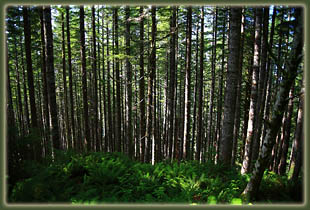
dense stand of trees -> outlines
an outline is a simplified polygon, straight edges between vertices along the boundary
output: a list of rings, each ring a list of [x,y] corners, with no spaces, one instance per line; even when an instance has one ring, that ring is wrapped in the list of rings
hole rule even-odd
[[[187,7],[179,6],[159,7],[155,6],[123,7],[97,6],[14,6],[7,9],[6,23],[7,45],[7,109],[9,174],[22,159],[41,161],[45,157],[55,157],[60,150],[73,150],[79,152],[103,151],[124,153],[133,159],[152,164],[165,160],[188,160],[207,161],[228,166],[239,166],[242,174],[253,173],[243,193],[249,200],[255,196],[265,169],[271,170],[281,175],[289,174],[292,181],[296,181],[302,171],[303,119],[303,12],[301,8],[281,6],[249,7]]]

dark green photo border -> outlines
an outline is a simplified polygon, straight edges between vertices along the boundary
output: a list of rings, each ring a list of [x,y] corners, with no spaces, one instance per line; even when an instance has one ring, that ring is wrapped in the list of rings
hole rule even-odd
[[[306,148],[310,145],[307,141],[309,138],[309,124],[308,122],[310,118],[309,111],[309,92],[310,88],[309,81],[309,61],[308,56],[310,55],[309,50],[309,40],[310,36],[309,31],[310,15],[310,0],[304,0],[246,0],[242,1],[238,0],[195,0],[190,1],[182,0],[178,1],[174,0],[131,0],[103,0],[101,1],[91,0],[26,0],[0,0],[0,46],[1,54],[0,62],[1,66],[0,75],[0,137],[1,141],[0,162],[1,169],[0,192],[0,209],[39,209],[43,208],[56,209],[89,208],[127,209],[139,209],[143,208],[153,209],[157,208],[164,209],[203,208],[218,208],[223,209],[230,208],[234,208],[277,209],[307,209],[310,207],[309,202],[310,198],[309,193],[309,157],[310,159],[309,153]],[[270,204],[248,205],[237,206],[227,205],[200,205],[158,204],[148,204],[144,205],[136,204],[121,204],[109,205],[105,204],[101,205],[85,205],[39,204],[7,204],[6,199],[6,182],[5,178],[6,168],[6,77],[6,71],[5,44],[6,40],[5,33],[5,26],[6,6],[22,5],[44,5],[59,5],[68,4],[72,5],[91,4],[120,5],[194,5],[221,5],[223,6],[238,5],[261,6],[266,5],[285,5],[300,6],[304,8],[304,20],[305,32],[304,36],[305,42],[304,56],[305,66],[304,72],[305,84],[305,114],[304,118],[305,122],[304,127],[304,182],[304,203],[296,205],[290,204]]]

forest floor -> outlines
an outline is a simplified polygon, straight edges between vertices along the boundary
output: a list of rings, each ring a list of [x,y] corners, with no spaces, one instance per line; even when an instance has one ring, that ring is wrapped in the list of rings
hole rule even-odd
[[[16,183],[9,185],[10,190],[8,198],[8,203],[70,203],[74,204],[131,203],[156,203],[201,204],[243,204],[240,195],[249,180],[250,175],[241,176],[239,167],[229,169],[212,163],[199,163],[194,161],[176,162],[161,162],[154,165],[133,161],[124,155],[116,153],[102,153],[76,154],[68,152],[59,154],[57,160],[45,160],[40,163],[25,160],[17,173],[20,177]],[[301,179],[298,185],[292,186],[285,176],[280,176],[274,173],[266,171],[263,178],[257,198],[253,204],[260,203],[268,204],[285,203],[300,204],[302,200],[302,185]]]

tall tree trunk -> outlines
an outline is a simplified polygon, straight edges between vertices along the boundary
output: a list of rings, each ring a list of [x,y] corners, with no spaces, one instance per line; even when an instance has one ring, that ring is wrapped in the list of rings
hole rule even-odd
[[[116,64],[115,68],[116,80],[116,126],[115,135],[116,133],[115,140],[117,145],[116,146],[116,151],[121,152],[121,147],[122,143],[123,143],[121,138],[122,134],[121,123],[121,91],[120,82],[121,84],[120,77],[120,71],[119,58],[116,58]],[[115,54],[118,55],[119,53],[118,31],[118,8],[114,8],[114,28],[115,50]]]
[[[191,143],[190,154],[190,160],[192,160],[194,159],[193,155],[194,155],[195,142],[196,136],[196,124],[197,118],[196,114],[197,106],[197,101],[198,83],[198,64],[199,50],[198,52],[199,40],[198,36],[199,30],[199,21],[197,21],[196,32],[196,52],[195,73],[195,80],[194,95],[194,99],[193,116],[193,127]]]
[[[85,44],[85,35],[84,16],[84,7],[80,5],[80,41],[81,39],[80,46],[81,60],[82,80],[83,104],[84,128],[84,140],[83,145],[87,144],[87,150],[89,151],[91,150],[91,146],[89,128],[89,123],[88,106],[87,87],[87,80],[86,63]]]
[[[302,54],[303,46],[303,16],[301,8],[297,8],[295,13],[296,23],[295,33],[292,47],[290,55],[287,61],[288,64],[284,70],[283,79],[280,85],[280,89],[277,95],[277,99],[273,108],[272,117],[270,123],[266,122],[268,126],[265,137],[263,141],[262,148],[259,154],[258,160],[256,161],[254,170],[249,182],[246,187],[242,194],[246,200],[252,200],[258,191],[263,174],[268,165],[271,153],[272,148],[277,134],[280,127],[280,122],[288,102],[287,98],[288,98],[290,89],[296,77],[298,68],[303,58]]]
[[[215,82],[215,78],[216,62],[217,34],[217,29],[218,9],[216,6],[215,11],[213,17],[213,33],[212,31],[213,39],[212,53],[211,68],[211,76],[212,82],[211,80],[210,99],[210,104],[208,117],[209,119],[207,142],[208,142],[208,153],[207,155],[209,160],[211,160],[213,159],[212,154],[214,129],[213,122],[213,118],[214,106],[215,102],[214,102]]]
[[[219,88],[217,106],[217,113],[216,132],[216,152],[215,163],[218,163],[219,159],[219,148],[221,136],[221,130],[222,114],[223,88],[223,84],[225,61],[225,54],[226,28],[226,18],[224,17],[223,25],[222,50],[222,57],[220,74],[219,79]],[[225,9],[224,14],[228,13],[227,12]]]
[[[245,34],[244,31],[245,25],[244,18],[245,20],[244,8],[242,12],[241,28],[241,32],[240,49],[239,65],[240,65],[238,73],[239,74],[237,84],[237,91],[236,104],[235,115],[234,126],[233,139],[233,143],[232,158],[231,165],[234,165],[237,157],[237,152],[239,136],[240,124],[240,115],[241,109],[240,111],[241,95],[242,73],[243,63],[243,58],[244,38]]]
[[[27,90],[26,83],[27,85],[25,71],[24,61],[23,50],[22,37],[20,37],[20,41],[21,55],[22,73],[23,79],[23,85],[24,105],[24,114],[26,119],[25,126],[25,133],[26,135],[29,131],[30,123],[29,115],[28,98]]]
[[[175,61],[175,56],[176,36],[176,8],[175,5],[172,9],[172,15],[170,25],[170,76],[169,87],[168,108],[168,118],[169,116],[168,123],[168,132],[169,152],[169,158],[173,160],[172,151],[173,145],[174,121],[174,114],[175,110],[174,110],[175,90],[175,68],[176,70]]]
[[[71,117],[70,115],[71,121],[71,127],[68,129],[72,129],[72,147],[76,148],[74,149],[79,149],[77,145],[81,144],[78,142],[80,141],[76,136],[75,122],[74,115],[74,108],[73,89],[72,70],[71,53],[71,49],[70,30],[70,17],[69,6],[67,6],[66,9],[66,30],[67,40],[68,58],[68,64],[69,82],[70,100],[70,111]]]
[[[225,95],[224,106],[224,114],[222,132],[222,137],[220,141],[219,154],[219,162],[227,165],[231,165],[232,147],[232,139],[234,126],[235,110],[237,89],[238,75],[238,71],[240,59],[240,44],[241,22],[241,15],[242,9],[237,7],[233,7],[235,8],[231,8],[230,30],[229,39],[230,39],[229,46],[228,67],[227,74],[227,78],[229,78],[226,83]]]
[[[69,120],[69,111],[68,102],[67,83],[67,76],[66,69],[65,44],[65,24],[64,13],[63,11],[61,15],[62,21],[62,47],[63,73],[63,77],[64,95],[64,99],[65,113],[64,117],[66,128],[65,130],[67,131],[67,137],[66,141],[68,142],[68,148],[72,149],[72,143],[71,130]]]
[[[151,78],[153,85],[152,89],[153,88],[151,97],[153,97],[153,102],[152,107],[153,117],[152,124],[153,122],[152,128],[152,132],[151,130],[152,135],[151,140],[152,138],[152,162],[153,166],[155,163],[155,159],[157,152],[155,149],[155,145],[158,145],[159,138],[158,140],[156,133],[157,132],[156,127],[157,118],[156,117],[156,33],[157,29],[156,24],[156,7],[152,5],[151,10],[152,21],[151,34],[151,44],[150,63],[150,70]]]
[[[262,50],[261,55],[261,61],[259,73],[259,77],[257,93],[256,111],[255,124],[255,128],[256,132],[254,132],[253,141],[252,159],[252,163],[257,160],[258,155],[260,146],[260,135],[262,124],[262,116],[264,108],[263,103],[264,105],[265,96],[264,98],[266,88],[265,87],[266,68],[267,54],[267,50]],[[265,10],[259,9],[262,11],[256,15],[262,16],[264,15],[263,29],[262,34],[262,44],[261,48],[263,49],[267,49],[268,36],[269,16],[269,9],[268,7],[263,9]],[[260,22],[262,21],[262,18],[259,18]],[[260,15],[260,13],[264,13],[263,14]]]
[[[43,107],[45,123],[46,135],[45,153],[46,155],[50,155],[49,145],[50,145],[49,137],[50,119],[50,115],[48,97],[48,93],[46,73],[46,56],[45,41],[45,37],[43,15],[43,8],[41,7],[39,8],[40,12],[40,16],[41,32],[41,37],[42,57],[42,70],[43,90],[43,99],[44,103]]]
[[[31,49],[31,25],[29,22],[28,7],[24,6],[23,7],[23,18],[24,26],[25,46],[26,55],[27,73],[27,79],[29,91],[31,116],[31,126],[34,128],[38,126],[37,117],[37,113],[35,99],[34,85],[33,72],[32,66]]]
[[[139,89],[140,111],[140,139],[141,145],[140,143],[141,150],[140,148],[141,158],[141,162],[144,162],[145,143],[146,133],[146,126],[145,107],[145,89],[144,60],[144,22],[143,11],[143,7],[141,6],[139,11],[141,19],[140,24],[140,51],[139,60],[140,70]]]
[[[47,7],[43,7],[43,13],[45,36],[46,57],[47,73],[47,82],[49,107],[51,116],[52,136],[53,147],[56,149],[61,149],[61,144],[59,132],[58,121],[57,105],[56,100],[55,74],[54,69],[54,61],[53,40],[53,36],[51,18],[51,9],[48,5]]]
[[[259,74],[260,51],[261,37],[261,27],[262,13],[261,8],[257,8],[256,10],[255,23],[255,30],[254,53],[254,60],[253,64],[252,81],[250,104],[249,116],[247,134],[245,145],[245,148],[243,162],[241,172],[242,174],[250,172],[251,168],[252,148],[257,147],[254,143],[255,121],[256,108],[257,100],[257,90]]]
[[[127,127],[127,133],[126,137],[128,145],[128,151],[129,157],[133,158],[134,154],[133,134],[132,121],[132,75],[131,64],[129,60],[129,56],[131,55],[130,50],[130,9],[127,5],[125,8],[125,40],[126,56],[127,56],[125,60],[126,76],[127,77],[126,82],[126,94],[127,100],[126,107],[127,121],[126,119]]]
[[[184,122],[183,153],[183,159],[187,159],[189,156],[188,154],[189,152],[190,129],[190,120],[191,100],[191,50],[192,20],[192,7],[188,7],[187,10],[187,23],[186,44],[186,67],[185,72],[186,70],[185,85],[185,99]]]
[[[198,102],[197,121],[197,131],[196,150],[196,155],[195,159],[198,161],[200,161],[201,153],[202,135],[203,135],[202,131],[203,127],[202,117],[203,101],[203,83],[204,55],[204,7],[201,7],[201,28],[200,51],[200,67],[198,79]]]
[[[93,5],[92,8],[92,29],[93,47],[93,57],[92,68],[94,76],[94,112],[95,110],[94,117],[94,142],[95,140],[94,144],[96,148],[96,152],[100,150],[100,142],[98,134],[98,117],[99,119],[98,110],[98,84],[97,67],[97,63],[96,40],[96,33],[95,14],[95,9]]]

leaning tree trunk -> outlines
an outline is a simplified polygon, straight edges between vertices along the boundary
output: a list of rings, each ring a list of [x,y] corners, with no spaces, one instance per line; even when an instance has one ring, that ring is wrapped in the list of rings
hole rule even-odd
[[[231,16],[230,29],[229,40],[230,38],[229,46],[228,67],[227,74],[227,78],[229,78],[226,83],[225,95],[224,106],[224,114],[222,132],[222,138],[220,139],[219,156],[219,162],[227,165],[231,165],[232,149],[232,141],[234,125],[235,111],[236,100],[237,88],[238,76],[239,68],[240,44],[241,22],[241,15],[242,9],[238,7],[232,7],[231,10]]]
[[[303,38],[303,17],[302,13],[301,8],[296,8],[296,26],[293,44],[291,50],[289,58],[287,61],[287,65],[285,70],[282,69],[283,75],[283,79],[280,84],[280,88],[277,94],[275,105],[274,105],[272,114],[271,121],[266,123],[268,126],[265,137],[262,144],[262,148],[259,154],[258,160],[256,161],[254,170],[249,182],[246,187],[242,194],[246,201],[253,200],[253,199],[258,191],[264,172],[268,165],[270,159],[271,151],[275,141],[276,136],[280,127],[280,122],[288,102],[288,98],[290,89],[297,75],[297,71],[300,64],[302,60]]]

